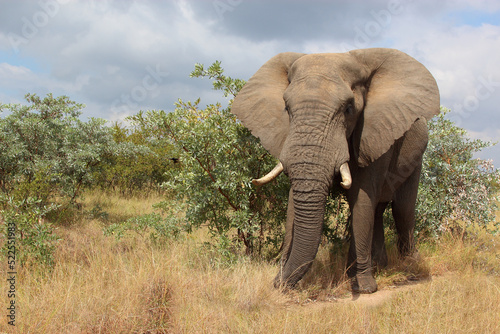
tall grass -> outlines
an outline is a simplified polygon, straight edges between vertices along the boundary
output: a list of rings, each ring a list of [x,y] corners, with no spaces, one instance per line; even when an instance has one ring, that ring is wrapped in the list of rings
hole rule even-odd
[[[120,240],[102,235],[102,221],[95,220],[60,228],[58,232],[62,237],[56,256],[56,267],[49,273],[19,270],[17,302],[19,306],[15,330],[6,324],[6,317],[1,317],[0,332],[35,333],[489,333],[500,332],[500,237],[480,233],[465,240],[448,236],[437,242],[420,242],[420,260],[401,262],[393,249],[389,248],[390,268],[376,274],[381,292],[359,298],[350,294],[344,273],[345,257],[341,245],[336,252],[322,246],[314,266],[297,291],[284,294],[272,287],[272,280],[277,271],[276,264],[242,259],[234,264],[228,264],[202,246],[207,236],[202,230],[176,241],[171,241],[160,247],[151,245],[145,236],[135,235]],[[109,214],[108,220],[113,221],[149,210],[154,198],[122,198],[92,194],[87,196],[86,206],[88,211],[97,205]],[[0,280],[0,290],[6,295],[6,280]],[[408,278],[417,280],[408,285]]]

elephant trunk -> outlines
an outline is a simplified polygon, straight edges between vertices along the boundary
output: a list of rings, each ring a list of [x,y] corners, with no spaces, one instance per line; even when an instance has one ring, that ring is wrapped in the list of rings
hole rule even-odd
[[[274,285],[278,287],[282,286],[293,287],[305,274],[309,270],[316,255],[321,239],[326,200],[328,192],[328,185],[322,181],[316,180],[293,181],[292,186],[294,214],[292,243],[288,254],[284,254],[280,271],[275,279]]]

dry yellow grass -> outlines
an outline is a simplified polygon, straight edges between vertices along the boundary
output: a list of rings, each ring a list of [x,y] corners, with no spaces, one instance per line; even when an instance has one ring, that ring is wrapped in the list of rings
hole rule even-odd
[[[232,266],[221,265],[200,245],[205,236],[202,230],[181,240],[171,242],[160,248],[151,246],[144,237],[134,236],[119,241],[103,235],[101,226],[96,220],[87,223],[59,229],[62,239],[56,257],[57,265],[50,274],[21,270],[18,276],[18,308],[16,332],[8,325],[4,316],[0,320],[0,332],[37,333],[400,333],[500,333],[500,237],[483,234],[466,243],[448,236],[437,243],[425,243],[420,246],[421,259],[414,263],[401,263],[390,249],[391,267],[377,276],[381,291],[369,296],[352,297],[342,279],[343,257],[331,254],[326,248],[322,248],[311,274],[306,277],[299,291],[283,294],[273,288],[271,282],[278,268],[273,264],[244,260]],[[95,194],[86,199],[90,208],[100,201],[102,208],[116,218],[147,211],[154,198],[125,200],[113,197],[101,197]],[[420,274],[425,279],[403,286],[396,284],[411,274]],[[0,291],[6,291],[6,281],[0,280]]]

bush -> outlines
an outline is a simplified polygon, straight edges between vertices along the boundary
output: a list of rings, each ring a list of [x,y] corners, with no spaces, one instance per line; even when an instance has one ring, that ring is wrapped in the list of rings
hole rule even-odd
[[[143,114],[144,113],[140,112],[129,119],[130,125],[126,127],[118,123],[114,123],[111,127],[114,141],[119,144],[131,144],[137,147],[148,148],[138,153],[131,159],[130,154],[121,155],[117,153],[109,162],[108,160],[104,166],[95,176],[96,183],[102,190],[106,191],[110,190],[119,191],[124,195],[129,195],[140,192],[161,191],[161,184],[167,181],[168,170],[173,169],[178,169],[181,164],[175,163],[178,155],[174,150],[170,142],[164,139],[161,133],[151,131],[141,127]]]
[[[51,267],[54,263],[53,253],[59,238],[54,233],[54,229],[51,223],[44,220],[44,216],[55,209],[55,205],[45,207],[40,205],[41,200],[37,200],[30,197],[22,201],[16,201],[1,195],[0,202],[5,209],[1,211],[2,215],[0,220],[3,224],[2,233],[3,240],[10,240],[12,244],[5,242],[2,250],[6,255],[10,249],[7,247],[14,245],[15,249],[15,261],[26,267],[34,264]]]
[[[280,176],[271,186],[256,188],[251,185],[251,179],[264,175],[278,163],[237,120],[230,112],[230,107],[222,108],[220,104],[210,105],[203,109],[199,107],[200,100],[193,103],[179,100],[174,112],[150,111],[131,117],[131,121],[161,138],[167,138],[179,155],[182,168],[170,171],[170,180],[164,184],[164,188],[173,192],[178,202],[183,204],[179,208],[186,208],[182,218],[184,229],[190,231],[205,225],[222,248],[233,247],[240,244],[244,245],[246,254],[276,253],[281,244],[282,234],[281,225],[285,218],[288,192],[287,179]],[[222,90],[225,96],[235,95],[245,82],[224,76],[220,63],[216,62],[206,70],[201,65],[197,65],[191,76],[212,78],[214,89]],[[170,202],[164,202],[163,206],[169,206]]]
[[[74,204],[84,187],[92,184],[94,174],[102,167],[103,163],[110,160],[118,153],[133,155],[137,150],[133,145],[115,144],[110,128],[105,126],[106,120],[91,118],[86,122],[79,119],[83,105],[75,103],[64,96],[55,98],[50,94],[42,100],[36,95],[27,94],[26,99],[30,105],[0,105],[0,110],[10,109],[10,114],[0,120],[0,140],[2,144],[2,150],[0,154],[0,185],[2,193],[13,196],[17,200],[23,201],[30,197],[37,198],[41,206],[49,204],[56,196]]]
[[[141,149],[129,143],[118,144],[114,141],[111,129],[105,125],[105,120],[92,118],[85,122],[79,119],[83,105],[75,103],[64,96],[55,98],[50,94],[43,99],[33,94],[29,94],[25,96],[29,105],[11,104],[0,104],[0,111],[10,110],[9,114],[0,119],[0,142],[2,146],[0,153],[0,190],[3,199],[0,204],[0,210],[4,219],[2,223],[9,221],[17,224],[17,237],[20,243],[19,255],[22,260],[30,257],[47,259],[47,263],[51,263],[50,257],[56,238],[52,236],[53,229],[51,224],[43,218],[58,208],[77,207],[77,201],[85,186],[92,186],[95,176],[101,169],[104,163],[111,161],[116,154],[132,156]]]
[[[122,223],[118,223],[112,224],[104,229],[104,234],[107,236],[114,235],[116,239],[120,239],[128,232],[132,231],[142,236],[147,235],[154,246],[165,242],[168,240],[178,238],[183,231],[182,227],[179,223],[179,220],[173,215],[166,217],[160,213],[152,213],[149,214],[133,217]]]
[[[499,223],[495,221],[498,208],[500,171],[494,168],[491,162],[474,158],[474,154],[494,144],[487,142],[469,139],[465,130],[454,125],[454,123],[445,117],[451,110],[441,107],[441,113],[428,122],[429,131],[429,144],[424,156],[416,213],[417,219],[417,231],[436,236],[442,231],[449,230],[462,233],[466,227],[476,226],[498,232]]]

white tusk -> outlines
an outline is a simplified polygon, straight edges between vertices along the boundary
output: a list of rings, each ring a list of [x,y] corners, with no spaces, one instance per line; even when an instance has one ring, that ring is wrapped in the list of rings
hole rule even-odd
[[[341,185],[344,189],[348,189],[351,187],[352,183],[352,179],[348,164],[347,162],[343,164],[342,164],[340,168],[340,172],[342,180]]]
[[[277,177],[283,170],[283,166],[281,162],[279,162],[269,173],[261,178],[252,180],[252,183],[257,186],[260,186],[268,183]]]

